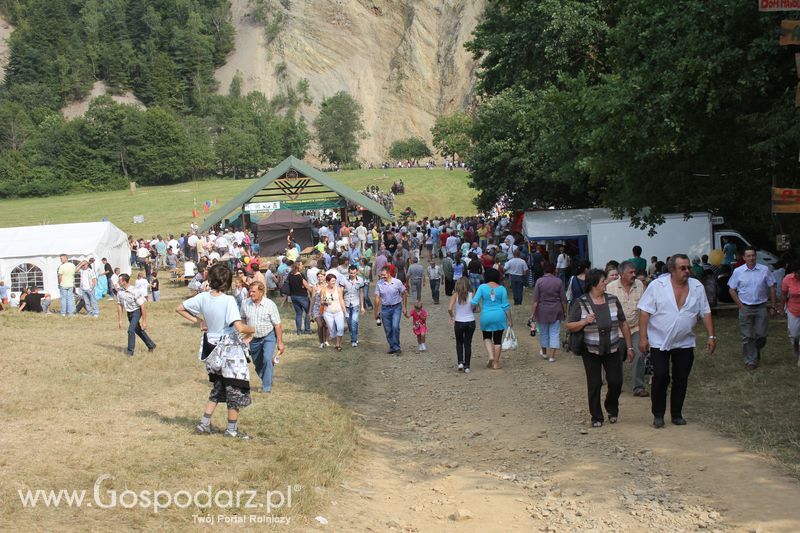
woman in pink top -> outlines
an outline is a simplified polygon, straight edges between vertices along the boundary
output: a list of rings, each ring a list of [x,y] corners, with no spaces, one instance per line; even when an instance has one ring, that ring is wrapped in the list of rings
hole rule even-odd
[[[800,367],[800,261],[793,260],[789,269],[791,273],[786,275],[783,279],[782,284],[782,298],[786,305],[788,329],[788,335],[793,348],[793,355],[798,359],[797,363]]]

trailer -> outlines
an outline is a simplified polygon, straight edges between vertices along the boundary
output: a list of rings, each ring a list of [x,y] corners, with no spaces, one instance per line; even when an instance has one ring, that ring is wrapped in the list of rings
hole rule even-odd
[[[618,219],[613,217],[610,209],[591,208],[582,209],[527,211],[524,218],[523,233],[528,241],[548,245],[554,252],[557,245],[564,245],[581,260],[588,259],[594,267],[602,268],[611,260],[622,261],[632,257],[632,249],[636,244],[642,248],[642,257],[647,260],[654,255],[660,260],[677,253],[684,253],[692,259],[722,248],[722,238],[731,239],[740,251],[751,243],[737,231],[728,229],[715,231],[713,227],[714,218],[707,212],[693,212],[688,218],[682,214],[664,214],[664,223],[655,228],[656,233],[650,237],[648,231],[632,227],[629,218]],[[768,266],[779,260],[773,253],[758,249],[758,261]]]

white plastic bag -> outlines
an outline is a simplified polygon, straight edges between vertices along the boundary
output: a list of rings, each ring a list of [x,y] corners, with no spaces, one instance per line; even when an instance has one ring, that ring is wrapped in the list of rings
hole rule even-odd
[[[505,331],[502,338],[502,351],[515,350],[518,346],[518,342],[516,337],[512,328],[508,327]]]

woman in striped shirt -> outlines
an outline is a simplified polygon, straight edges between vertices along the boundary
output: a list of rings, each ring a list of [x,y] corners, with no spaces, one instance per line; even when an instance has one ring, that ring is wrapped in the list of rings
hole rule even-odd
[[[572,303],[567,328],[571,333],[583,330],[584,338],[580,353],[583,359],[587,382],[589,407],[593,427],[603,426],[604,417],[600,402],[600,395],[603,381],[602,370],[605,369],[607,390],[604,406],[611,424],[617,423],[619,411],[619,400],[622,384],[622,357],[619,350],[631,345],[631,333],[620,302],[616,296],[605,293],[607,280],[604,271],[592,268],[585,276],[586,293]],[[628,363],[632,361],[634,353],[631,347],[627,354]],[[620,331],[626,343],[620,344]]]

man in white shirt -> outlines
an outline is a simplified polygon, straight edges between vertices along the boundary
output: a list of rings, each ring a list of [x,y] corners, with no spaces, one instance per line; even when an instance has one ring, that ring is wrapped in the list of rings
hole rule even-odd
[[[568,279],[568,274],[570,263],[570,257],[566,252],[565,248],[562,244],[559,248],[559,254],[557,258],[557,263],[556,265],[558,276],[562,281],[565,287],[566,287]]]
[[[83,261],[80,265],[80,287],[86,307],[88,317],[99,317],[99,308],[97,300],[95,296],[95,288],[97,281],[97,277],[94,269],[89,267],[89,263],[87,261]]]
[[[318,267],[317,263],[311,263],[311,265],[306,271],[306,275],[307,281],[310,286],[316,286],[318,282],[317,273],[321,270]]]
[[[521,305],[523,300],[523,290],[525,278],[528,270],[527,262],[520,258],[520,252],[518,249],[514,251],[514,257],[506,262],[504,266],[504,272],[508,274],[511,282],[511,287],[514,301],[514,305]]]
[[[128,274],[119,274],[119,290],[116,297],[118,305],[118,327],[122,330],[122,313],[126,313],[129,321],[128,334],[128,341],[126,353],[130,357],[134,355],[135,341],[137,335],[141,338],[150,352],[155,351],[156,345],[146,332],[147,326],[146,298],[146,293],[131,287],[129,283],[130,278]]]
[[[216,250],[220,256],[225,254],[228,250],[229,243],[227,239],[223,236],[222,232],[219,231],[214,243]]]
[[[197,246],[199,239],[196,233],[192,233],[187,239],[187,243],[189,255],[189,259],[194,261],[198,261],[199,259],[197,251]]]
[[[355,231],[355,234],[358,239],[359,247],[360,251],[363,252],[367,237],[367,229],[364,225],[364,221],[361,221]]]
[[[447,237],[445,245],[446,252],[454,257],[458,251],[459,239],[456,235],[454,231],[451,231],[449,236]]]
[[[674,254],[668,263],[669,275],[658,278],[648,286],[638,304],[640,337],[639,348],[643,354],[649,352],[654,371],[651,397],[655,428],[663,428],[666,405],[667,388],[670,383],[670,361],[672,366],[670,409],[673,425],[685,425],[686,421],[682,416],[682,409],[687,389],[688,379],[694,359],[695,337],[693,331],[697,318],[701,315],[708,335],[707,348],[710,356],[714,352],[716,345],[713,320],[704,287],[700,281],[691,278],[690,261],[686,254]]]

